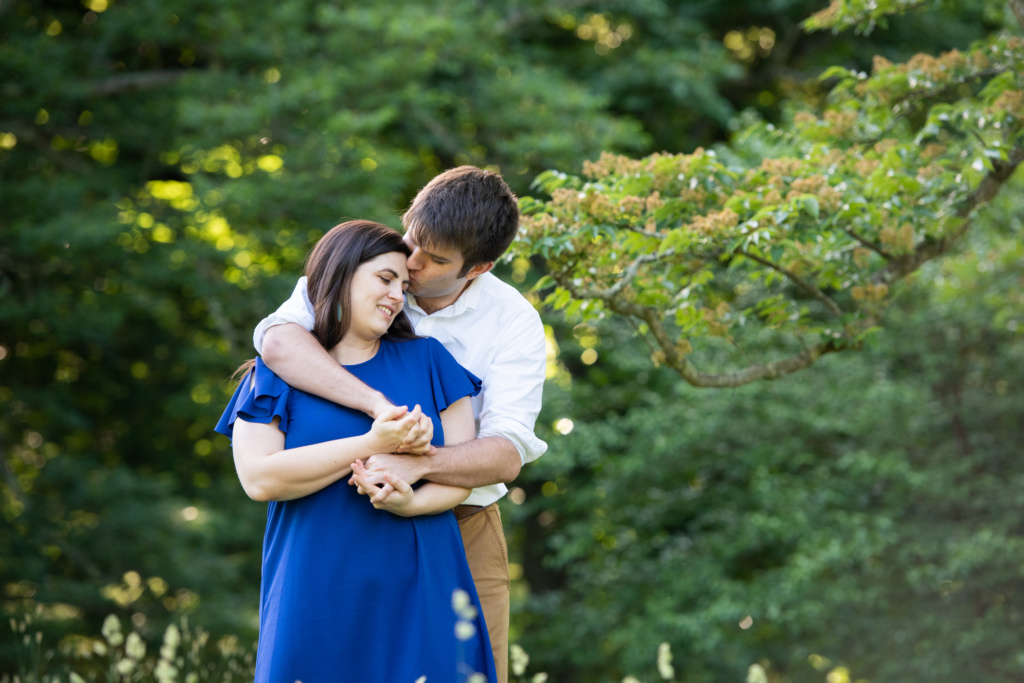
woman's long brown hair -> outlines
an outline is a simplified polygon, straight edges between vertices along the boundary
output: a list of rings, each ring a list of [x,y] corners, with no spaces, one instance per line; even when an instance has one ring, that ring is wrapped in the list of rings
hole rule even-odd
[[[349,307],[352,278],[359,265],[385,253],[398,252],[408,256],[411,252],[397,232],[381,224],[364,220],[353,220],[335,226],[318,241],[307,258],[305,269],[307,280],[307,294],[314,310],[314,325],[311,333],[325,349],[329,350],[341,341],[351,324]],[[383,339],[399,341],[417,338],[411,322],[403,309],[394,319]],[[232,376],[232,380],[244,376],[255,365],[255,358],[240,365]]]

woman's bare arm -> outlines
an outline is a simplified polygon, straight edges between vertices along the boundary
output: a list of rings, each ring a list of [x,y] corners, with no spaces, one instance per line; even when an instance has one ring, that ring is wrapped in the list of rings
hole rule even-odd
[[[419,406],[412,411],[394,407],[383,413],[374,423],[370,431],[364,434],[301,447],[285,449],[285,435],[280,430],[278,416],[269,424],[248,422],[241,418],[236,419],[232,443],[235,465],[242,486],[251,499],[262,501],[295,499],[317,492],[348,474],[354,461],[371,454],[396,448],[419,420]]]

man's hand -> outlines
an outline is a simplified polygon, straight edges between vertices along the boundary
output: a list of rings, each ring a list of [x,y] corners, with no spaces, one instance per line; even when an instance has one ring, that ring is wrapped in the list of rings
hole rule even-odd
[[[370,496],[370,501],[375,509],[388,511],[401,516],[409,516],[412,512],[411,507],[414,497],[414,492],[408,483],[388,473],[378,476],[368,474],[361,460],[356,460],[352,465],[352,475],[350,479],[350,484],[356,485],[360,494]],[[379,482],[380,486],[373,482]]]
[[[425,456],[390,454],[377,454],[365,459],[365,471],[369,481],[374,484],[381,484],[384,480],[384,475],[389,474],[411,485],[424,478],[429,473],[428,462],[431,456]]]

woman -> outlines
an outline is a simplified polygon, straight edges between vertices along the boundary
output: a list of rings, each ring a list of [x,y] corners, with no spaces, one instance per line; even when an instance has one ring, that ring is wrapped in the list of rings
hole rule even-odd
[[[249,497],[270,502],[264,544],[256,681],[274,683],[345,681],[396,683],[462,681],[475,670],[494,680],[493,660],[482,617],[477,616],[469,640],[456,639],[452,595],[461,588],[480,610],[452,508],[466,498],[469,490],[427,482],[416,488],[389,478],[393,491],[375,509],[358,491],[370,486],[350,486],[342,479],[371,454],[393,452],[425,416],[433,421],[435,446],[475,438],[470,396],[479,392],[480,381],[456,363],[438,341],[416,337],[403,310],[409,251],[396,231],[369,221],[352,221],[333,228],[317,243],[307,263],[308,293],[315,312],[314,335],[339,363],[372,387],[397,400],[417,405],[413,412],[399,407],[373,421],[368,416],[290,387],[258,360],[238,387],[216,430],[231,436],[237,473]]]

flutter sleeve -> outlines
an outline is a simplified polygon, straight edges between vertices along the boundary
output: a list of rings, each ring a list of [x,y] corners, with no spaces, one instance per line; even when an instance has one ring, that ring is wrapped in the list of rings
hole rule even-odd
[[[235,421],[239,417],[248,422],[267,424],[273,421],[274,417],[280,417],[279,429],[287,435],[289,422],[288,406],[291,390],[290,386],[277,376],[263,363],[262,359],[257,358],[253,369],[242,379],[215,429],[219,433],[232,437]]]
[[[436,409],[439,413],[463,397],[477,395],[481,388],[482,383],[480,379],[457,362],[441,343],[432,338],[427,338],[430,345],[429,352],[431,367],[432,392]]]

